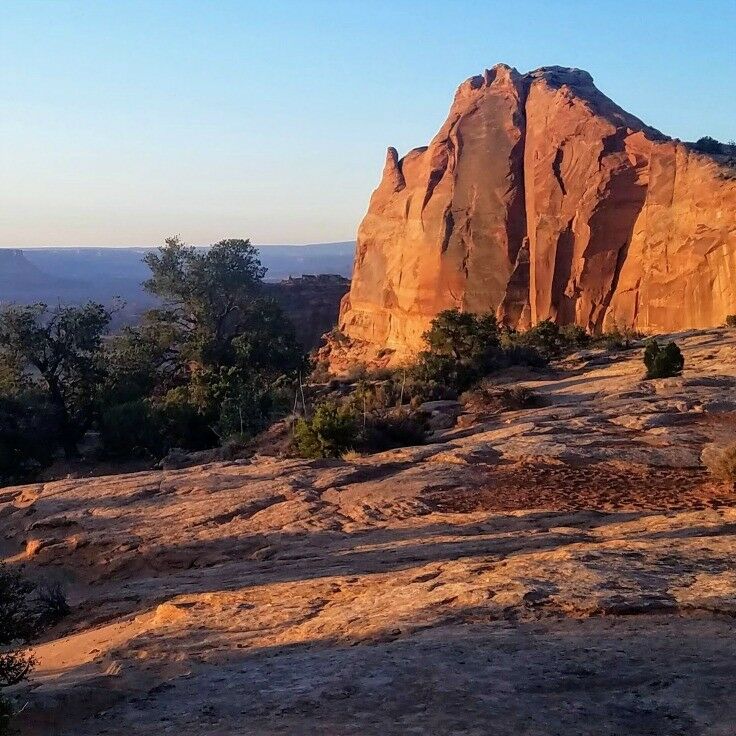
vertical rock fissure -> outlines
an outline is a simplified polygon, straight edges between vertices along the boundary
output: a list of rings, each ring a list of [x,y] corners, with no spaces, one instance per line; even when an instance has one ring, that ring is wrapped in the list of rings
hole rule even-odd
[[[561,165],[564,154],[563,148],[560,146],[556,150],[554,159],[552,163],[552,170],[563,195],[566,196],[567,192],[561,173]]]
[[[443,221],[443,227],[440,245],[440,249],[441,253],[445,253],[448,249],[454,226],[454,216],[452,210],[452,205],[450,204],[445,211]]]
[[[559,236],[556,249],[551,291],[552,297],[552,317],[563,325],[575,320],[575,297],[567,296],[567,286],[570,280],[575,244],[575,238],[572,219],[570,219],[566,227]]]
[[[617,288],[622,270],[625,263],[628,247],[628,242],[623,244],[618,251],[615,266],[609,287],[600,305],[594,320],[594,329],[596,333],[602,332],[604,325],[604,319]]]
[[[518,170],[518,180],[512,181],[512,187],[517,190],[513,210],[508,213],[507,227],[508,245],[508,259],[513,265],[505,291],[497,310],[497,316],[502,323],[513,328],[517,328],[522,315],[528,311],[530,302],[531,272],[532,265],[530,261],[526,183],[527,179],[525,161],[527,138],[527,118],[526,107],[530,85],[530,79],[525,75],[518,80],[517,91],[519,96],[517,118],[514,122],[520,131],[520,138],[512,149],[510,158],[511,162],[518,160],[521,164]]]

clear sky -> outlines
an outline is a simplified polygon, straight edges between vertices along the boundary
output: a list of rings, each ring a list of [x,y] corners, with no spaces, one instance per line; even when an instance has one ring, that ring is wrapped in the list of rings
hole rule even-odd
[[[464,79],[501,60],[523,71],[545,65],[579,66],[591,72],[599,88],[628,110],[671,136],[692,140],[706,134],[725,140],[736,138],[736,0],[618,2],[425,0],[247,0],[169,1],[95,0],[88,2],[0,0],[0,246],[153,244],[176,232],[193,244],[241,235],[261,244],[352,240],[383,165],[386,146],[395,145],[401,152],[428,142],[445,118],[455,88]]]

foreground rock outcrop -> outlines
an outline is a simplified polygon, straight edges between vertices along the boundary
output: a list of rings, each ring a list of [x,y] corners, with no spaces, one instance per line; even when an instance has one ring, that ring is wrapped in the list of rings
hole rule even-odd
[[[587,71],[549,66],[523,75],[502,64],[460,85],[447,120],[428,147],[414,149],[402,158],[389,147],[383,175],[359,230],[352,286],[341,307],[340,330],[351,340],[353,357],[364,360],[389,352],[394,363],[420,349],[422,333],[439,310],[455,307],[474,312],[495,311],[506,324],[522,328],[547,318],[600,331],[614,325],[646,331],[667,331],[721,324],[726,314],[736,312],[736,177],[733,156],[706,156],[644,124],[598,91]]]
[[[546,399],[542,407],[492,416],[462,414],[458,426],[437,433],[429,444],[349,461],[282,460],[264,457],[202,466],[5,488],[0,495],[0,526],[5,561],[34,577],[63,580],[74,612],[35,647],[38,669],[16,693],[24,705],[18,724],[25,736],[264,735],[523,734],[728,734],[736,721],[736,704],[731,695],[736,668],[736,493],[712,483],[699,462],[703,445],[733,439],[736,410],[736,331],[716,330],[676,337],[687,359],[683,377],[642,382],[641,349],[613,355],[600,350],[576,354],[552,374],[529,374],[525,382]]]

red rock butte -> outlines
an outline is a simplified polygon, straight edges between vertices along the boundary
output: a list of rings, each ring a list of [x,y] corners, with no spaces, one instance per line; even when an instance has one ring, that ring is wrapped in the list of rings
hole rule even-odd
[[[396,364],[422,347],[422,335],[437,312],[451,307],[474,312],[494,311],[504,324],[522,329],[548,318],[563,324],[575,323],[597,332],[616,326],[654,332],[714,326],[736,310],[736,170],[733,156],[706,155],[651,128],[599,92],[587,71],[549,66],[523,75],[502,63],[464,82],[458,89],[448,117],[429,146],[414,149],[400,159],[395,148],[389,148],[382,177],[359,229],[351,290],[342,303],[339,328],[347,340],[329,348],[333,365],[347,356],[368,362],[378,356]]]

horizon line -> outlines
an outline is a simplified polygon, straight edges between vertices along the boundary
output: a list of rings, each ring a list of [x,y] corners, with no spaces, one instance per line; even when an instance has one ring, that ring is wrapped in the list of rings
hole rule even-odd
[[[123,249],[130,250],[159,248],[163,245],[17,245],[0,245],[0,249],[17,250],[67,249]],[[340,240],[319,242],[297,243],[251,243],[255,247],[307,247],[331,245],[342,245],[353,244],[357,241],[353,239],[351,240]],[[196,247],[210,247],[214,243],[185,243],[185,245],[190,245]]]

